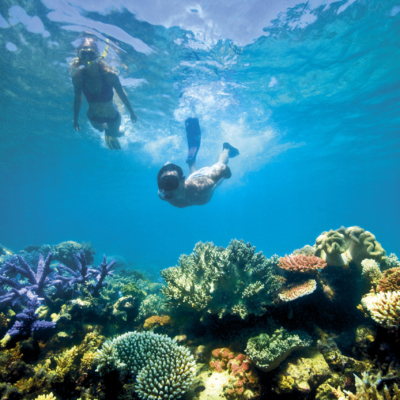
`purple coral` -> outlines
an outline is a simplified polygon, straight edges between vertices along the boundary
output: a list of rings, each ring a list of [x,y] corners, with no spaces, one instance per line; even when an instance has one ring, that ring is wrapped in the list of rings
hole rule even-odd
[[[36,310],[39,304],[38,297],[33,295],[33,298],[28,302],[27,306],[23,311],[23,312],[16,315],[17,320],[12,327],[8,332],[9,335],[14,338],[22,338],[30,336],[31,333],[35,331],[51,328],[55,328],[56,324],[55,322],[50,322],[42,320],[39,320],[39,316],[36,314]]]
[[[56,285],[58,281],[50,278],[49,275],[53,272],[50,266],[53,254],[50,251],[45,261],[40,253],[39,256],[39,261],[36,274],[32,269],[20,255],[17,256],[19,262],[18,266],[15,258],[6,263],[0,270],[0,284],[5,284],[11,286],[11,289],[5,294],[0,297],[0,306],[9,305],[7,304],[15,305],[22,297],[27,296],[31,301],[34,296],[34,292],[43,299],[45,299],[48,304],[52,304],[52,300],[47,296],[44,290],[46,286]],[[28,279],[29,283],[21,283],[15,280],[2,275],[4,273],[18,273],[22,276]]]
[[[96,283],[93,287],[92,292],[93,296],[99,296],[99,290],[103,287],[105,287],[108,283],[103,281],[108,275],[112,276],[114,272],[110,270],[115,264],[118,260],[112,260],[108,265],[106,260],[106,256],[104,253],[103,258],[103,263],[97,268],[99,269],[92,269],[90,270],[97,274],[95,277],[96,281]]]

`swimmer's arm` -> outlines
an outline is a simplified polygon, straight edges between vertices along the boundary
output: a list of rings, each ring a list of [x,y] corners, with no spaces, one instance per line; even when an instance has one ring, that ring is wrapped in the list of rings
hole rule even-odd
[[[73,126],[75,130],[79,132],[81,130],[78,119],[79,118],[79,114],[82,102],[82,80],[76,75],[75,74],[72,78],[72,83],[73,81],[75,95],[74,98],[74,119]]]
[[[123,89],[119,80],[118,76],[114,74],[112,74],[112,85],[114,88],[119,97],[124,104],[128,110],[130,114],[132,123],[137,121],[137,117]]]

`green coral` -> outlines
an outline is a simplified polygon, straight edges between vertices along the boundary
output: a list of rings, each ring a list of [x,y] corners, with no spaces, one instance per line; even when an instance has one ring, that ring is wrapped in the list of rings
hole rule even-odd
[[[310,337],[303,332],[297,331],[289,332],[283,328],[278,329],[271,335],[264,333],[249,339],[247,343],[246,352],[252,361],[255,362],[257,367],[264,371],[270,371],[279,366],[279,364],[287,358],[293,351],[309,346],[312,341]]]
[[[129,372],[136,377],[137,384],[134,389],[140,398],[152,400],[159,399],[178,399],[189,389],[193,381],[196,369],[194,359],[187,348],[178,345],[176,341],[166,336],[150,333],[129,332],[103,344],[102,349],[97,352],[96,360],[98,364],[97,371],[103,374],[108,371],[115,369]]]
[[[149,317],[156,315],[162,315],[169,314],[170,310],[166,303],[164,296],[152,294],[150,294],[141,302],[138,315],[136,318],[137,321],[143,320]]]
[[[244,318],[249,314],[262,315],[265,311],[264,306],[271,304],[272,296],[280,287],[280,280],[273,270],[274,266],[278,261],[278,257],[274,256],[269,260],[260,252],[256,254],[255,249],[250,243],[246,244],[242,241],[232,240],[227,248],[216,247],[213,243],[197,243],[192,254],[180,256],[179,266],[169,268],[160,272],[167,285],[160,291],[166,296],[171,306],[182,306],[205,313],[218,314],[221,319],[226,314],[237,314]]]
[[[141,289],[140,289],[136,283],[132,282],[129,282],[131,283],[122,286],[121,291],[124,297],[125,296],[131,296],[142,299],[145,297],[146,297],[147,293]]]

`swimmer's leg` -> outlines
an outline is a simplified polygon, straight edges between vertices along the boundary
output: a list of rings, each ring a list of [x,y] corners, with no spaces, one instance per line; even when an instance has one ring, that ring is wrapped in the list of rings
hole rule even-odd
[[[185,120],[185,127],[187,136],[188,146],[188,155],[186,161],[190,169],[190,174],[196,171],[195,163],[197,154],[200,147],[201,141],[201,132],[198,119],[196,118],[189,118]]]
[[[228,160],[229,158],[233,158],[239,155],[239,151],[228,143],[224,143],[223,146],[223,150],[220,154],[218,160],[219,163],[222,163],[226,165],[228,164]]]
[[[91,123],[92,127],[101,132],[105,132],[104,131],[106,127],[106,125],[105,123],[101,123],[99,122],[93,121],[89,119],[90,123]]]
[[[116,120],[112,122],[108,122],[107,125],[107,129],[105,129],[105,142],[108,148],[112,150],[116,150],[121,149],[121,147],[118,138],[124,135],[124,132],[120,130],[121,120],[121,116],[118,112],[118,116]]]

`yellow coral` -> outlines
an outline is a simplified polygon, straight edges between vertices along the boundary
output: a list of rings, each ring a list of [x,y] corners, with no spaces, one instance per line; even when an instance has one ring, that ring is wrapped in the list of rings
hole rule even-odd
[[[57,365],[55,371],[53,371],[55,375],[61,377],[67,374],[70,370],[75,359],[75,358],[78,354],[78,348],[75,346],[70,349],[65,351],[59,356],[54,358],[56,362]]]
[[[89,351],[84,354],[81,361],[81,370],[86,370],[90,369],[93,365],[95,359],[96,353],[92,351]]]
[[[383,276],[378,264],[377,264],[375,260],[370,259],[366,259],[361,262],[362,268],[362,275],[366,277],[371,284],[372,286],[376,287],[378,283],[382,278]]]
[[[396,327],[400,326],[400,290],[395,292],[380,292],[377,294],[369,294],[363,297],[362,302],[363,307],[367,309],[371,315],[374,320],[380,324],[386,327]]]
[[[38,396],[35,400],[56,400],[56,397],[52,394],[54,393],[51,393],[47,395],[42,395]]]

